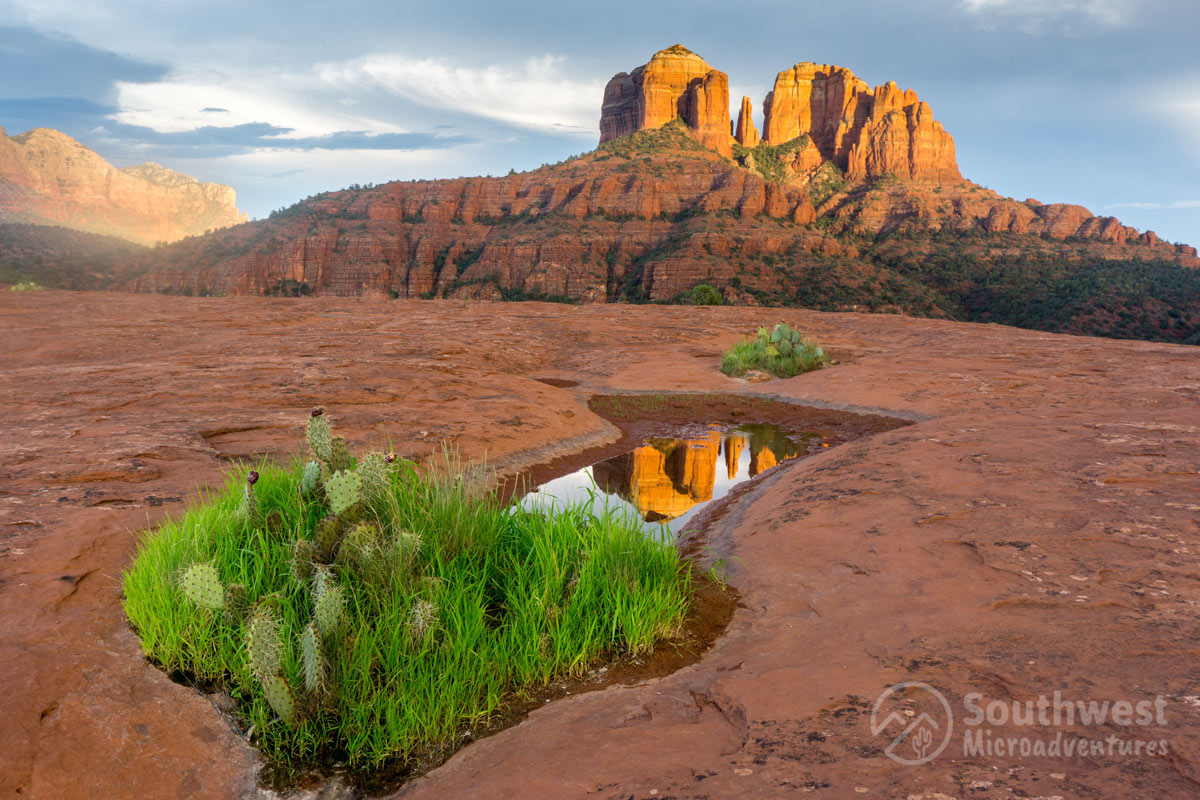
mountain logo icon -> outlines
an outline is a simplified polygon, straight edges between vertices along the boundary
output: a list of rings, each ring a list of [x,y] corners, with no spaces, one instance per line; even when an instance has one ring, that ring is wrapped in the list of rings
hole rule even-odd
[[[930,762],[944,751],[951,739],[953,727],[952,709],[944,695],[932,686],[919,682],[904,682],[889,687],[876,700],[870,718],[872,735],[892,737],[884,752],[890,759],[905,765],[918,765]],[[930,710],[886,710],[888,701],[894,697],[905,702],[914,702],[921,706],[927,706]]]

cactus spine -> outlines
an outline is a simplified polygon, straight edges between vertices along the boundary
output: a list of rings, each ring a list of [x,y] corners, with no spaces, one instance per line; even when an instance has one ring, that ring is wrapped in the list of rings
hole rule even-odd
[[[321,642],[314,623],[310,623],[305,629],[301,637],[301,660],[306,692],[312,697],[323,691],[325,678],[325,667],[324,658],[320,648]]]
[[[180,581],[180,586],[184,594],[195,604],[205,609],[218,610],[224,608],[226,600],[224,587],[214,566],[207,563],[197,563],[189,567],[182,575]]]
[[[314,599],[314,620],[317,631],[323,639],[332,639],[336,634],[342,621],[345,599],[341,588],[336,582],[327,568],[322,567],[317,570],[314,582],[315,586]]]
[[[278,618],[273,608],[268,603],[260,603],[253,612],[246,628],[245,638],[251,671],[261,681],[265,681],[267,677],[275,675],[279,672],[281,663],[281,642]]]
[[[285,724],[292,725],[297,719],[296,700],[295,696],[286,680],[280,674],[276,673],[260,677],[261,684],[268,703]]]

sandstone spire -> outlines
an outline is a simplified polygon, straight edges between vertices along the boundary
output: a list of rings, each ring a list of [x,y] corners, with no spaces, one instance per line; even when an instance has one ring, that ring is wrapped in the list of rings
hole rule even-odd
[[[752,105],[749,97],[743,96],[740,110],[738,116],[735,137],[736,141],[744,147],[751,148],[756,147],[759,143],[759,135],[752,118]]]

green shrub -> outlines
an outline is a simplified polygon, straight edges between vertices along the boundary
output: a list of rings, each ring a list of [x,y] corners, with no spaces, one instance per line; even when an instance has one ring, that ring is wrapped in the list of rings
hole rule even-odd
[[[721,369],[725,374],[736,377],[742,375],[751,370],[761,370],[779,377],[789,377],[817,369],[830,362],[821,347],[803,337],[785,323],[781,323],[772,330],[759,327],[756,336],[738,343],[724,354]]]
[[[29,281],[22,281],[12,286],[10,291],[20,292],[43,291],[44,287],[35,282]]]
[[[486,471],[463,465],[449,453],[429,471],[375,452],[355,461],[316,408],[307,426],[313,461],[235,469],[223,487],[146,537],[123,580],[126,611],[147,656],[166,670],[228,692],[262,752],[286,774],[304,764],[343,762],[362,771],[453,750],[462,726],[479,723],[527,690],[564,676],[581,674],[602,658],[645,651],[677,629],[689,603],[691,574],[674,545],[645,537],[637,520],[574,505],[539,511],[506,506],[490,487]]]
[[[722,305],[724,301],[720,292],[711,284],[701,283],[693,287],[688,296],[689,302],[693,305],[704,305],[715,306]]]

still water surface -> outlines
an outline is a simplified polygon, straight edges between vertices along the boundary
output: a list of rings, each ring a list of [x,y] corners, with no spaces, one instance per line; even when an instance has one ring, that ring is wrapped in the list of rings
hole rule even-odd
[[[653,438],[630,452],[600,462],[542,484],[520,500],[524,508],[545,507],[554,503],[591,503],[597,513],[606,507],[640,517],[648,532],[656,536],[677,535],[705,505],[726,495],[733,487],[756,476],[783,461],[805,455],[823,446],[817,434],[789,431],[772,424],[712,425],[706,435],[689,438]]]

